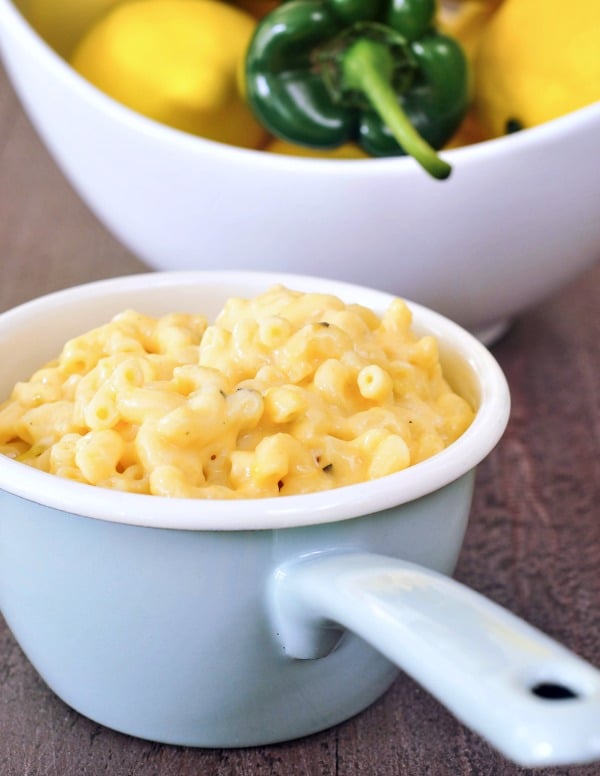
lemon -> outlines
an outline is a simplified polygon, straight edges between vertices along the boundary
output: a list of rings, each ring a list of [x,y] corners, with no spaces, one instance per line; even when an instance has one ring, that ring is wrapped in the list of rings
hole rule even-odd
[[[264,139],[264,130],[253,117],[238,87],[238,74],[257,21],[250,14],[218,0],[137,0],[115,6],[86,33],[73,53],[71,64],[82,76],[111,97],[147,117],[184,131],[229,144],[246,147],[258,147]]]
[[[26,11],[27,19],[39,35],[46,41],[62,56],[68,59],[77,43],[87,28],[121,0],[61,0],[59,9],[56,2],[47,0],[29,0],[21,5]]]
[[[311,158],[336,159],[367,159],[371,157],[357,145],[353,143],[346,143],[334,149],[318,149],[301,146],[279,139],[274,139],[266,146],[265,150],[276,154]]]
[[[575,0],[567,5],[561,0],[505,0],[482,31],[474,61],[474,96],[477,113],[485,129],[495,136],[503,135],[512,124],[526,128],[535,126],[600,100],[600,0]]]
[[[442,0],[438,6],[437,23],[440,31],[459,41],[469,62],[472,63],[473,57],[483,31],[492,16],[496,11],[502,0]]]

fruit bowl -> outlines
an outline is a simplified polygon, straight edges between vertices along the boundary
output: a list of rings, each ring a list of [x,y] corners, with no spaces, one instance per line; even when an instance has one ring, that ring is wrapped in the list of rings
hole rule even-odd
[[[381,288],[432,307],[462,324],[488,343],[497,338],[515,316],[549,296],[597,261],[600,254],[600,220],[597,216],[600,182],[595,165],[600,129],[600,103],[547,123],[501,138],[442,152],[454,169],[448,181],[433,181],[410,157],[350,160],[298,158],[239,148],[193,136],[152,121],[115,102],[80,77],[67,62],[74,45],[90,21],[115,1],[103,0],[82,4],[67,0],[0,0],[0,47],[7,72],[33,124],[67,178],[107,229],[153,270],[221,269],[302,272]]]

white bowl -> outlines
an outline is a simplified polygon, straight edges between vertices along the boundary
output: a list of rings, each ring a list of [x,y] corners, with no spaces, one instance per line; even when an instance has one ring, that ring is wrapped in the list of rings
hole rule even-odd
[[[453,166],[452,178],[444,182],[433,181],[410,159],[328,160],[285,157],[231,147],[182,133],[142,117],[111,100],[78,76],[65,61],[89,19],[115,0],[97,0],[84,4],[68,0],[0,0],[0,45],[7,70],[26,109],[51,153],[87,204],[112,233],[149,266],[158,269],[238,269],[310,273],[382,288],[437,309],[490,342],[512,317],[551,294],[597,260],[600,252],[600,179],[595,162],[600,148],[600,103],[539,127],[443,154]],[[31,26],[27,19],[33,17],[48,43]]]

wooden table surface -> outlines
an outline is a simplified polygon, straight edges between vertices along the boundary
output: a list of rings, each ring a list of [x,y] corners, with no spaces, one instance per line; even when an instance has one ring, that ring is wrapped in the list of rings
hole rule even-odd
[[[480,467],[472,515],[456,574],[457,578],[525,618],[600,668],[600,346],[600,269],[598,265],[560,293],[521,317],[493,350],[508,376],[514,402],[509,427],[498,447]],[[110,731],[77,714],[53,695],[35,673],[0,617],[0,775],[5,776],[160,775],[245,776],[391,776],[395,774],[445,776],[512,776],[529,772],[508,762],[458,722],[429,695],[403,674],[381,700],[357,717],[333,729],[283,745],[237,750],[203,750],[153,744]],[[83,205],[41,145],[0,69],[0,311],[49,291],[100,278],[144,271],[146,267],[115,241]],[[587,776],[600,773],[600,764],[535,771],[541,774]]]

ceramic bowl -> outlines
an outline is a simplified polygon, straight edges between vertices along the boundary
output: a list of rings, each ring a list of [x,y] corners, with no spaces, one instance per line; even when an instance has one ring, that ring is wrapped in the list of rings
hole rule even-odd
[[[598,259],[600,182],[596,164],[600,126],[600,104],[519,134],[444,153],[454,170],[450,179],[442,183],[430,179],[410,158],[349,161],[302,159],[235,148],[188,135],[149,120],[112,101],[77,75],[65,60],[88,23],[116,0],[0,0],[0,46],[7,70],[29,116],[61,168],[94,213],[119,240],[153,269],[235,269],[301,272],[382,288],[432,307],[475,332],[487,343],[498,337],[512,317],[550,295]]]
[[[343,721],[371,704],[392,684],[400,666],[508,757],[524,764],[583,762],[600,756],[596,725],[600,708],[600,673],[515,617],[449,578],[459,553],[469,513],[475,468],[501,438],[509,413],[509,394],[503,373],[487,349],[460,326],[412,302],[415,331],[436,336],[448,380],[477,410],[472,426],[446,450],[397,474],[327,492],[277,498],[203,501],[120,493],[62,479],[0,456],[0,609],[18,642],[43,679],[67,703],[86,716],[119,731],[160,742],[207,747],[234,747],[271,743],[306,735]],[[228,297],[257,295],[278,281],[298,290],[327,292],[382,312],[391,299],[386,293],[319,278],[231,272],[153,273],[79,286],[29,302],[0,316],[0,397],[56,354],[67,339],[102,323],[127,306],[150,314],[195,310],[213,317]],[[565,687],[571,700],[556,704],[537,689],[548,686]]]

